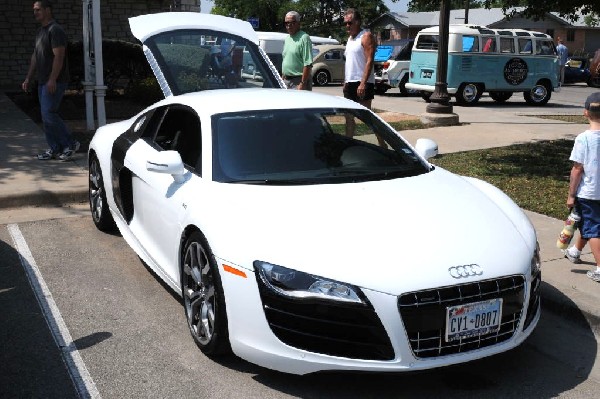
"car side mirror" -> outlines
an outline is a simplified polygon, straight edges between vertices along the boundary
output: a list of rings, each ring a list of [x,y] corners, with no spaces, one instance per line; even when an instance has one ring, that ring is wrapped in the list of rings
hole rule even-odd
[[[159,173],[171,174],[176,183],[180,184],[185,181],[184,175],[185,173],[185,168],[180,155],[177,151],[162,151],[155,154],[146,161],[146,170]]]
[[[438,154],[438,146],[436,142],[430,139],[425,138],[421,138],[416,141],[415,149],[419,155],[426,159],[430,159]]]

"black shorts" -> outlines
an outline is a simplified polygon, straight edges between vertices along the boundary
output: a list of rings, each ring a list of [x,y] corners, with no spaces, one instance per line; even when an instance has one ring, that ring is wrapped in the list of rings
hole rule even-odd
[[[365,97],[359,98],[357,95],[357,89],[361,82],[355,81],[357,82],[347,82],[344,84],[343,93],[345,98],[358,102],[374,99],[375,89],[375,83],[366,83]]]

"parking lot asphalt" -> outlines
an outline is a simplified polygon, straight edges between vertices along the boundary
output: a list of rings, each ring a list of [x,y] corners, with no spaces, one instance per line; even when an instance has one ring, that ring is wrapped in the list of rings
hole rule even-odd
[[[88,194],[87,159],[86,153],[77,153],[71,161],[38,161],[34,155],[47,147],[42,130],[4,94],[0,92],[0,210],[9,212],[13,208],[29,207],[43,214],[45,210],[73,203],[86,203]],[[426,137],[437,141],[441,153],[446,153],[496,147],[532,141],[565,138],[572,139],[587,126],[521,115],[511,112],[490,112],[473,107],[454,107],[454,111],[459,115],[460,124],[455,126],[403,131],[402,135],[413,145],[419,137]],[[556,247],[556,240],[561,229],[563,221],[526,211],[538,234],[542,260],[542,306],[565,317],[589,324],[596,332],[600,324],[600,284],[592,281],[584,274],[595,266],[594,260],[587,247],[582,255],[583,263],[575,265],[569,262]],[[377,96],[372,104],[374,108],[420,117],[425,113],[426,104],[422,101],[403,101],[399,97]],[[339,87],[335,90],[314,90],[337,95],[342,94]],[[573,114],[581,114],[581,110],[574,109]],[[468,236],[464,246],[468,248]]]

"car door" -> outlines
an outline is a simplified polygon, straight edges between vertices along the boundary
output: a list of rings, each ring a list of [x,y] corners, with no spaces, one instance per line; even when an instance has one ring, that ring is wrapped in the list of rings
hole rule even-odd
[[[331,75],[333,81],[343,81],[345,72],[345,66],[343,50],[339,49],[334,49],[327,52],[325,56],[327,62],[330,67]]]
[[[142,244],[145,250],[159,266],[169,280],[179,282],[178,251],[182,228],[181,221],[185,215],[188,201],[195,186],[201,179],[201,134],[199,117],[191,108],[175,104],[160,109],[152,115],[155,120],[148,124],[148,129],[142,133],[142,137],[127,152],[124,163],[132,172],[133,219],[130,224],[130,229]],[[166,151],[176,151],[180,156],[186,170],[180,182],[171,175],[148,170],[148,162],[158,158],[158,153]]]
[[[138,16],[129,19],[130,27],[133,35],[142,42],[144,53],[155,75],[165,97],[191,92],[214,89],[225,89],[250,87],[285,88],[284,84],[276,70],[264,51],[258,47],[258,36],[248,22],[223,16],[188,12],[169,12]],[[244,73],[244,65],[253,64],[253,74]]]

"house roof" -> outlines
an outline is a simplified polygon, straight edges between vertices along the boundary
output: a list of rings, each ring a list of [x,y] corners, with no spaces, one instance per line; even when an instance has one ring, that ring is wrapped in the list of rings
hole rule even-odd
[[[402,13],[390,12],[383,14],[371,22],[370,26],[386,16],[392,18],[401,24],[408,28],[413,27],[415,28],[439,25],[439,11],[431,12],[406,12]],[[489,9],[481,8],[476,9],[469,9],[469,24],[487,26],[491,26],[500,22],[504,21],[506,17],[501,8],[493,8]],[[547,14],[547,17],[553,19],[562,24],[574,27],[588,27],[585,23],[584,16],[578,15],[577,21],[570,21],[562,17],[557,13],[553,12]],[[450,24],[459,24],[464,23],[465,9],[450,10]],[[517,12],[525,8],[514,8]]]

